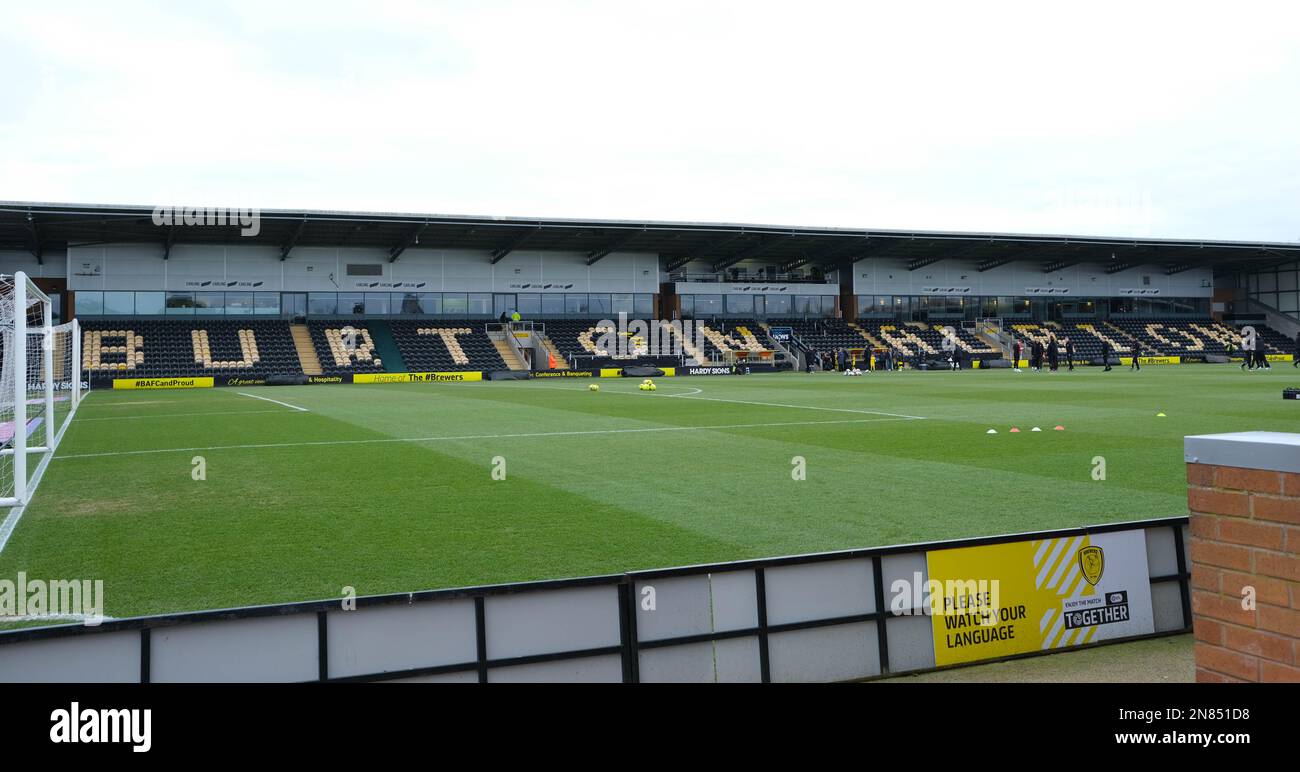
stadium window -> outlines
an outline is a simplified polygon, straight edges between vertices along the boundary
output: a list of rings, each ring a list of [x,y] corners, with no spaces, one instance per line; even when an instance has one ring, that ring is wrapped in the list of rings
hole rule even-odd
[[[634,309],[633,294],[622,294],[616,293],[611,295],[611,310],[612,314],[625,313],[630,315],[635,313]]]
[[[338,315],[360,315],[364,314],[364,295],[361,293],[338,293]]]
[[[1297,285],[1297,273],[1294,271],[1278,272],[1278,291],[1292,291],[1300,289]]]
[[[443,293],[443,301],[444,313],[448,315],[465,315],[468,311],[468,296],[464,293]]]
[[[182,292],[168,292],[166,300],[166,313],[169,315],[193,315],[195,307],[195,298],[194,293]]]
[[[226,292],[225,299],[226,313],[232,315],[252,315],[254,311],[253,292]]]
[[[752,315],[754,312],[754,296],[745,294],[729,294],[725,296],[726,313]]]
[[[612,314],[611,295],[602,293],[589,294],[588,305],[589,314],[607,316]]]
[[[278,315],[280,312],[280,297],[279,293],[264,292],[258,292],[254,294],[254,313],[260,315]]]
[[[694,295],[679,295],[680,305],[680,312],[682,317],[686,318],[690,318],[694,316]]]
[[[492,295],[488,293],[470,293],[468,296],[468,313],[472,315],[490,316],[492,312]]]
[[[75,292],[75,304],[77,315],[98,315],[103,313],[104,303],[103,292],[97,291]]]
[[[793,303],[793,313],[799,315],[804,315],[808,314],[813,302],[817,302],[817,309],[814,313],[819,312],[820,308],[820,302],[815,296],[801,295],[795,295]]]
[[[165,315],[165,292],[136,292],[135,297],[135,315]],[[81,296],[78,294],[78,306],[81,306]]]
[[[1292,292],[1279,293],[1278,310],[1282,312],[1294,314],[1300,310],[1300,293]]]
[[[134,314],[134,292],[104,292],[104,313],[110,315],[130,315]]]
[[[516,299],[517,309],[521,315],[526,316],[542,314],[542,296],[539,294],[517,294]]]
[[[421,302],[421,295],[417,293],[405,293],[399,296],[395,295],[396,301],[396,307],[401,315],[418,315],[426,313]]]
[[[337,294],[333,293],[309,293],[308,302],[308,314],[314,316],[334,316],[338,314]]]
[[[555,316],[564,314],[565,304],[564,295],[557,293],[551,294],[543,294],[541,297],[541,313],[547,315]]]
[[[587,295],[583,294],[565,294],[565,314],[586,314],[588,309],[587,302]]]
[[[366,293],[364,297],[365,311],[366,315],[385,315],[389,314],[389,293]]]
[[[723,313],[723,295],[695,295],[694,309],[694,313],[697,318],[705,318],[717,315]]]
[[[420,302],[424,314],[429,315],[441,315],[443,312],[443,301],[441,293],[420,293]]]
[[[197,314],[220,314],[224,313],[224,293],[220,292],[199,292],[194,294],[194,301],[193,305]]]
[[[346,264],[346,275],[351,276],[364,276],[371,277],[383,275],[383,265],[378,263],[373,264]]]
[[[789,316],[792,302],[791,296],[787,295],[776,295],[770,294],[765,296],[766,304],[765,312],[768,317],[776,317]]]
[[[836,304],[837,298],[833,295],[827,295],[821,297],[822,312],[822,316],[827,317],[834,317],[836,313]]]
[[[654,314],[654,296],[650,293],[639,293],[634,296],[634,305],[633,312],[641,318],[648,318]]]

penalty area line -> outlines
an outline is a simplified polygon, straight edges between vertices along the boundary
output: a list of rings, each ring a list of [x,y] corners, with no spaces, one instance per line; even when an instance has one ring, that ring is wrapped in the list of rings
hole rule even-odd
[[[544,432],[396,438],[381,438],[357,440],[329,440],[285,443],[271,443],[133,450],[61,455],[57,459],[77,459],[145,455],[168,453],[229,450],[264,449],[403,443],[418,443],[477,440],[541,438],[621,434],[700,431],[822,425],[878,423],[913,419],[907,418],[868,418],[855,419],[691,426],[652,427]]]
[[[266,397],[240,392],[239,395],[269,402],[283,406],[301,412],[309,412],[307,408],[294,405]]]

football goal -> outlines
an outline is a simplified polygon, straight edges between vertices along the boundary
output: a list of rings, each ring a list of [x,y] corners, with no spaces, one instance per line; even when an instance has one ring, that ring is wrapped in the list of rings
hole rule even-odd
[[[83,390],[81,342],[76,320],[56,326],[52,324],[52,305],[50,299],[22,271],[10,276],[0,276],[0,483],[0,508],[26,505],[77,409]]]

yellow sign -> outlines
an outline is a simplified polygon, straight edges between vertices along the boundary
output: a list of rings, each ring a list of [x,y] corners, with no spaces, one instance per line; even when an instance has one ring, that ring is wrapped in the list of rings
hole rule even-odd
[[[929,552],[927,556],[929,583],[928,590],[936,665],[941,666],[1085,644],[1099,640],[1154,632],[1144,532],[1137,530],[995,544]]]
[[[600,377],[604,378],[611,377],[618,377],[622,375],[622,370],[618,368],[602,368],[600,371]]]
[[[214,386],[214,379],[210,377],[179,377],[175,378],[147,378],[125,379],[114,379],[112,389],[159,389],[182,388],[209,388]]]
[[[1294,361],[1294,355],[1290,354],[1267,354],[1266,357],[1267,361],[1271,361],[1290,362]]]
[[[358,373],[353,375],[353,383],[394,383],[482,381],[482,371],[465,371],[463,372],[390,373]]]
[[[1141,365],[1158,365],[1181,364],[1181,356],[1142,356],[1138,358]],[[1132,365],[1132,356],[1129,357],[1120,357],[1120,361],[1121,365]]]

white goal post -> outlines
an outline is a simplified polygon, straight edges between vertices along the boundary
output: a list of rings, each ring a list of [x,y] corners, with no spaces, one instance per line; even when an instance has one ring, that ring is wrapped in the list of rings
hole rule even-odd
[[[82,399],[82,357],[79,325],[75,320],[55,327],[52,323],[52,305],[50,299],[22,272],[0,277],[0,455],[0,507],[26,506]]]

